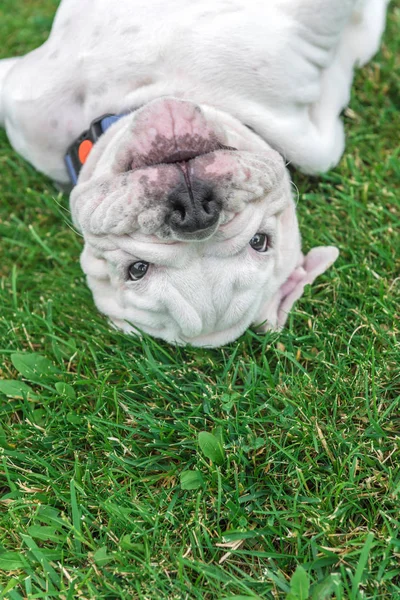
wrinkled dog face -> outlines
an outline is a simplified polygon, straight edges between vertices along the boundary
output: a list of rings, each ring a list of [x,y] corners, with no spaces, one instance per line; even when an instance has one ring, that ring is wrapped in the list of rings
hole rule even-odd
[[[74,221],[84,234],[85,246],[81,262],[98,308],[126,331],[141,330],[174,343],[216,346],[235,340],[250,324],[265,321],[268,327],[280,326],[279,309],[283,296],[280,291],[303,260],[294,205],[290,191],[290,184],[282,158],[246,127],[228,115],[211,108],[171,98],[163,98],[152,102],[124,118],[108,130],[95,146],[70,197]]]

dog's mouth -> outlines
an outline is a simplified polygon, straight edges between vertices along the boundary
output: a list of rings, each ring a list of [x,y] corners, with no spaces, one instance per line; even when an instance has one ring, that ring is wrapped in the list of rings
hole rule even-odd
[[[143,155],[139,154],[134,155],[133,159],[129,165],[129,170],[133,170],[140,169],[144,167],[152,167],[165,164],[172,165],[176,165],[185,170],[189,162],[194,159],[203,156],[222,150],[227,151],[237,151],[237,148],[225,145],[217,140],[210,139],[206,140],[197,140],[186,142],[190,147],[171,151],[168,147],[174,143],[174,139],[168,140],[165,139],[153,145],[148,153]]]
[[[137,115],[131,131],[131,141],[126,163],[126,170],[132,171],[146,167],[151,167],[164,164],[186,163],[198,157],[221,150],[237,150],[225,144],[223,131],[217,131],[215,125],[209,123],[200,109],[195,104],[171,98],[163,98],[144,106]]]
[[[169,155],[159,157],[162,159],[157,163],[153,164],[172,164],[187,165],[188,162],[193,159],[204,155],[209,154],[218,150],[224,150],[235,151],[238,149],[236,148],[225,145],[221,143],[217,143],[217,148],[210,145],[210,149],[205,151],[200,152],[194,149],[190,149],[180,150]]]

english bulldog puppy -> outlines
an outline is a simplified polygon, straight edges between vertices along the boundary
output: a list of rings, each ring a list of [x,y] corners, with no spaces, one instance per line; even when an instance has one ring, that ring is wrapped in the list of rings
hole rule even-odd
[[[334,262],[338,254],[336,247],[317,247],[303,255],[292,189],[286,165],[290,162],[308,174],[323,172],[338,163],[344,148],[343,128],[339,115],[349,98],[354,66],[364,64],[377,51],[384,26],[387,0],[118,0],[62,0],[47,42],[26,56],[0,61],[0,119],[15,150],[60,185],[73,182],[70,204],[74,223],[84,236],[81,264],[98,309],[126,332],[145,332],[178,345],[217,346],[233,341],[252,324],[259,330],[281,329],[295,300],[301,296],[303,289]]]

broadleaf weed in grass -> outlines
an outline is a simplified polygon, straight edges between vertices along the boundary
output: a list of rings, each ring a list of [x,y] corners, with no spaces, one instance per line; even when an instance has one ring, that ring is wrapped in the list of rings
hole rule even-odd
[[[75,400],[76,398],[76,393],[74,388],[70,385],[64,382],[59,381],[55,383],[55,388],[59,394],[71,400]]]
[[[198,440],[200,448],[203,454],[208,458],[214,463],[218,465],[223,465],[225,458],[225,454],[221,440],[221,433],[218,437],[211,433],[205,431],[201,431],[198,435]]]
[[[22,381],[16,380],[9,380],[5,379],[0,381],[0,392],[4,394],[5,396],[13,398],[29,398],[31,399],[35,397],[35,394],[32,388],[27,384]]]
[[[188,470],[184,471],[180,474],[181,490],[194,490],[199,488],[204,485],[204,479],[200,471],[196,470]]]
[[[302,566],[298,566],[292,576],[290,582],[290,591],[287,596],[287,600],[308,600],[309,596],[310,582],[309,576]]]
[[[318,582],[313,585],[311,589],[312,593],[311,598],[314,600],[329,600],[335,592],[337,599],[341,596],[341,579],[339,574],[335,573],[327,576],[322,582]]]
[[[49,359],[37,353],[16,353],[11,355],[11,361],[18,372],[25,378],[33,383],[45,382],[49,380],[51,381],[54,379],[54,375],[58,375],[60,371]]]

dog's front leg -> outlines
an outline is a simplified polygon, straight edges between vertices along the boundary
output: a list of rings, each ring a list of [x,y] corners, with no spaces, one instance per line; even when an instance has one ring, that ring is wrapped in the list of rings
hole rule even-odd
[[[311,105],[310,110],[311,118],[321,135],[327,138],[337,135],[337,131],[341,126],[339,115],[349,101],[354,67],[363,65],[377,52],[384,27],[388,0],[359,0],[353,3],[354,7],[346,21],[336,46],[332,48],[333,59],[327,68],[321,73],[320,96],[316,102]],[[339,7],[347,2],[328,2]]]
[[[276,131],[270,131],[274,124],[268,121],[269,130],[261,133],[275,145],[287,159],[308,173],[317,173],[325,171],[337,164],[344,150],[344,132],[340,114],[349,101],[354,67],[365,62],[376,52],[384,26],[386,9],[389,0],[279,0],[280,17],[289,24],[283,30],[284,40],[279,57],[280,71],[266,73],[275,83],[276,93],[283,99],[280,107],[275,109]]]

